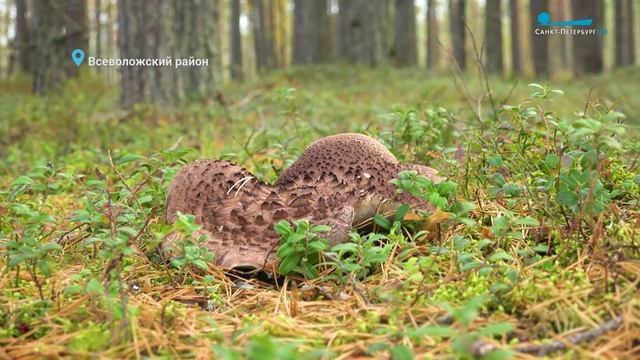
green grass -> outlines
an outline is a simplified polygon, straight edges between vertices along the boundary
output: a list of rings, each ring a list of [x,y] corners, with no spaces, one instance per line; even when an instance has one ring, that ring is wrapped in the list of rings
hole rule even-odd
[[[404,70],[330,66],[288,69],[268,74],[255,83],[231,84],[222,89],[220,97],[175,108],[138,107],[129,112],[117,111],[117,89],[90,73],[46,98],[28,95],[28,78],[0,84],[0,339],[0,354],[16,357],[177,357],[320,358],[370,356],[400,359],[449,356],[459,358],[479,356],[478,344],[492,350],[491,356],[517,357],[518,343],[537,344],[622,317],[623,327],[564,351],[566,357],[626,358],[636,349],[640,304],[637,300],[640,185],[639,164],[640,70],[630,69],[569,82],[556,81],[528,87],[529,81],[490,80],[491,98],[484,83],[471,73],[462,79],[417,69]],[[436,204],[449,219],[424,236],[424,222],[400,214],[390,221],[377,217],[377,235],[353,234],[350,245],[323,250],[329,263],[309,262],[279,283],[239,279],[201,261],[209,256],[194,243],[188,245],[193,256],[162,261],[155,247],[173,230],[188,235],[198,226],[187,215],[175,224],[166,224],[163,216],[167,187],[176,171],[188,160],[212,157],[231,159],[270,182],[314,140],[322,136],[351,131],[369,134],[384,142],[400,160],[426,164],[439,169],[449,182],[438,187],[404,173],[396,185]],[[294,241],[291,235],[307,225],[298,222],[296,230],[283,231],[283,244]],[[295,272],[319,277],[310,280],[295,276]]]
[[[313,137],[348,131],[375,131],[388,125],[388,114],[397,106],[404,108],[442,106],[454,114],[457,122],[475,126],[476,113],[490,119],[492,112],[486,88],[474,73],[455,81],[451,74],[434,74],[421,69],[397,70],[387,68],[375,70],[366,68],[322,67],[288,69],[269,74],[255,83],[231,84],[220,92],[231,110],[227,110],[214,99],[208,99],[205,104],[194,104],[177,109],[170,107],[161,111],[144,106],[128,113],[117,111],[117,88],[109,85],[95,75],[87,74],[79,81],[73,81],[55,95],[45,98],[28,95],[28,81],[21,79],[0,85],[0,109],[4,115],[0,127],[0,173],[19,173],[38,161],[66,162],[71,153],[71,162],[77,163],[75,157],[89,160],[90,152],[112,150],[149,152],[168,148],[179,140],[179,145],[198,148],[200,155],[208,157],[236,153],[247,137],[256,132],[275,133],[286,123]],[[576,112],[583,111],[588,101],[617,109],[627,115],[626,122],[636,129],[640,122],[640,105],[634,98],[640,87],[640,70],[624,69],[610,74],[566,82],[550,82],[549,86],[566,91],[561,104],[554,109],[562,117],[572,117]],[[521,103],[532,94],[528,80],[510,81],[491,79],[491,93],[495,105]],[[295,89],[295,98],[287,100],[281,89]],[[235,160],[246,161],[241,155]]]

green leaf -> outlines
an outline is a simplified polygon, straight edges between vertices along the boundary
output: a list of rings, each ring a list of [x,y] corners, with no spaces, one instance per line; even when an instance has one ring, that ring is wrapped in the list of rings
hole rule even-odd
[[[456,336],[459,332],[457,330],[449,326],[437,325],[424,325],[412,331],[409,336],[413,338],[425,337],[423,336],[433,337],[448,338]]]
[[[465,248],[470,242],[470,240],[461,236],[457,235],[456,235],[453,240],[454,241],[454,245],[457,250],[461,250]]]
[[[457,321],[467,326],[472,323],[474,319],[478,316],[478,308],[484,304],[486,300],[485,296],[480,295],[472,298],[461,308],[454,310],[451,314]]]
[[[96,187],[102,187],[105,185],[105,181],[103,180],[95,179],[91,179],[86,182],[86,185],[91,188]]]
[[[87,284],[86,290],[88,294],[100,294],[104,292],[104,288],[101,282],[96,278],[92,278]]]
[[[481,264],[483,263],[476,261],[471,261],[469,262],[464,264],[460,269],[462,271],[466,271],[478,268],[483,265]]]
[[[487,158],[487,162],[491,165],[495,167],[499,167],[502,166],[503,162],[502,157],[499,155],[495,155],[497,156],[491,156]]]
[[[33,184],[34,180],[26,176],[20,176],[14,180],[11,184],[12,187],[24,185],[28,185]]]
[[[609,147],[618,151],[622,151],[622,146],[620,142],[614,138],[612,137],[603,137],[599,140],[601,140],[601,142]]]
[[[457,188],[457,184],[455,182],[449,181],[445,181],[438,183],[436,186],[438,190],[438,193],[446,197],[450,196],[455,194]]]
[[[293,231],[289,222],[285,220],[282,220],[275,224],[274,229],[280,236],[284,237],[292,233]]]
[[[429,203],[430,203],[435,207],[441,209],[445,208],[447,204],[447,200],[438,193],[437,192],[433,192],[429,194],[428,199]]]
[[[493,337],[498,335],[502,335],[509,332],[513,330],[513,326],[509,323],[493,323],[495,324],[490,324],[484,327],[478,331],[480,335],[489,337]]]
[[[403,204],[399,207],[398,208],[394,217],[394,221],[402,221],[410,209],[410,206],[407,204]]]
[[[510,359],[514,357],[514,355],[513,351],[506,349],[498,349],[491,351],[480,358],[480,360],[503,360]]]
[[[64,289],[64,294],[71,295],[77,294],[81,294],[83,292],[83,288],[79,285],[78,284],[74,284],[69,286]]]
[[[286,242],[285,242],[278,248],[277,255],[280,259],[287,257],[292,254],[294,250],[290,243]]]
[[[599,131],[602,126],[602,123],[594,119],[588,118],[584,118],[576,120],[573,123],[573,127],[578,129],[582,128],[586,128],[594,132],[595,132]]]
[[[150,195],[146,195],[144,196],[139,198],[138,200],[140,204],[144,204],[152,201],[153,197]]]
[[[126,154],[122,156],[116,162],[120,165],[138,160],[143,159],[144,157],[140,155],[132,154]]]
[[[133,237],[137,236],[138,233],[139,232],[134,229],[130,227],[124,226],[117,228],[117,231],[126,235]]]
[[[356,253],[358,248],[358,245],[353,243],[341,243],[343,244],[338,244],[334,246],[331,250],[331,251],[339,253],[350,252]]]
[[[390,229],[391,225],[391,223],[389,220],[382,216],[378,214],[375,214],[373,218],[374,221],[377,225],[386,230]]]
[[[310,225],[307,219],[301,219],[299,220],[294,221],[294,223],[296,230],[297,233],[306,234],[310,229]]]
[[[494,261],[505,260],[512,261],[516,260],[513,257],[502,250],[500,250],[491,255],[489,258],[490,261]]]
[[[331,227],[327,225],[316,225],[311,228],[311,232],[316,234],[323,233],[331,231]]]
[[[478,270],[478,274],[481,276],[486,276],[490,275],[493,271],[494,270],[492,266],[487,266],[483,267]]]
[[[547,253],[548,249],[548,246],[545,244],[538,244],[531,249],[538,253]]]
[[[561,205],[570,206],[574,206],[578,205],[578,197],[576,193],[570,191],[565,190],[558,192],[557,197],[556,196],[557,202]]]
[[[302,258],[302,254],[294,254],[292,255],[287,257],[283,259],[280,263],[279,268],[279,272],[284,275],[286,275],[290,273],[300,262]]]
[[[477,243],[478,249],[482,250],[483,248],[492,243],[492,241],[488,239],[482,239]]]
[[[584,168],[593,168],[596,166],[598,159],[598,152],[596,149],[592,149],[592,150],[585,152],[581,160],[581,166]]]
[[[363,268],[359,265],[354,263],[345,263],[344,265],[343,263],[345,270],[346,268],[347,272],[355,272],[360,270]]]
[[[53,242],[47,242],[39,246],[38,251],[40,254],[52,251],[58,251],[62,249],[62,246],[57,243]]]
[[[308,247],[318,253],[325,250],[327,246],[328,245],[323,242],[319,241],[314,241],[309,243]]]
[[[502,187],[503,192],[507,195],[510,196],[515,197],[520,196],[521,192],[521,189],[519,185],[514,183],[505,183]]]
[[[545,162],[546,166],[550,169],[556,169],[559,167],[560,163],[560,158],[558,155],[554,154],[548,154],[545,158]]]
[[[183,268],[186,264],[186,261],[182,259],[178,258],[175,258],[171,260],[171,264],[175,267],[179,269]]]
[[[286,238],[286,240],[288,243],[295,244],[299,243],[307,238],[307,234],[305,233],[293,233]]]
[[[240,351],[224,346],[226,345],[220,344],[215,344],[213,347],[213,351],[217,358],[224,360],[238,360],[242,359],[242,357]]]
[[[38,261],[38,268],[42,274],[46,277],[50,277],[52,273],[52,267],[50,262],[45,260],[42,260]]]
[[[317,270],[314,266],[310,266],[308,265],[304,267],[304,269],[300,272],[303,273],[306,278],[313,279],[318,277],[319,275],[318,271]]]
[[[502,174],[500,173],[494,173],[491,177],[491,181],[498,186],[502,187],[506,182],[506,180]]]
[[[531,226],[538,226],[540,225],[538,220],[528,216],[527,217],[521,218],[517,218],[514,220],[514,224],[518,225]]]
[[[249,341],[247,352],[247,358],[250,360],[260,360],[275,359],[277,358],[276,354],[278,348],[275,343],[270,336],[266,335],[259,335],[251,338]]]
[[[397,345],[390,349],[391,358],[394,360],[411,360],[414,358],[413,353],[411,349],[405,345]]]
[[[474,254],[466,252],[461,252],[463,253],[458,254],[457,259],[458,262],[462,264],[472,260],[474,256]]]
[[[204,261],[200,259],[197,259],[193,261],[193,264],[197,267],[202,270],[206,270],[208,268],[208,264]]]

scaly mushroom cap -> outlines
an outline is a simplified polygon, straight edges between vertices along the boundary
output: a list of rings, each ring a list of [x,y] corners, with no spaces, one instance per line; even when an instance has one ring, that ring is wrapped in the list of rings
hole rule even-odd
[[[409,203],[422,210],[434,210],[430,204],[407,193],[397,194],[395,186],[390,183],[402,170],[413,170],[437,183],[442,180],[435,169],[417,164],[400,164],[392,153],[378,141],[368,136],[355,133],[347,133],[322,138],[308,146],[299,159],[281,174],[274,185],[281,189],[285,189],[315,183],[317,188],[329,195],[333,194],[337,196],[347,194],[349,199],[357,199],[355,209],[353,225],[357,225],[378,213],[383,214],[395,211],[401,203]]]
[[[402,203],[410,203],[416,208],[429,211],[434,210],[429,204],[407,193],[396,194],[394,186],[388,182],[403,170],[415,170],[435,181],[440,181],[436,170],[422,165],[403,165],[379,142],[367,136],[356,134],[341,134],[323,138],[311,144],[294,164],[283,172],[273,186],[261,182],[244,169],[228,161],[216,160],[197,161],[184,167],[174,178],[168,193],[167,206],[167,221],[174,222],[178,211],[194,215],[197,223],[203,226],[201,233],[206,235],[205,246],[215,254],[214,263],[226,268],[247,267],[263,269],[277,260],[275,255],[280,239],[272,226],[279,220],[307,219],[312,223],[329,225],[332,230],[324,235],[332,245],[348,240],[348,234],[352,227],[368,219],[375,214],[393,212]],[[165,242],[165,249],[171,249],[178,238],[170,235]]]

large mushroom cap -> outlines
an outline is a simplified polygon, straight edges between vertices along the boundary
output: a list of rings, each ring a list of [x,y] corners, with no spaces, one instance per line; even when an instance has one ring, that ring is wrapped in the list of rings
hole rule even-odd
[[[381,172],[393,172],[398,164],[397,160],[391,152],[378,141],[368,136],[355,133],[345,133],[321,138],[308,146],[298,160],[287,169],[282,172],[274,185],[284,187],[288,186],[293,182],[307,183],[321,180],[322,178],[335,176],[341,182],[350,181],[359,176],[365,176],[367,180],[369,175],[377,175]],[[370,170],[373,174],[365,172]]]
[[[315,183],[319,191],[337,196],[348,194],[350,199],[357,199],[354,209],[354,224],[358,224],[378,213],[383,214],[393,212],[402,203],[409,203],[424,210],[433,210],[431,205],[406,193],[397,195],[395,187],[389,182],[404,170],[413,170],[436,182],[441,181],[435,169],[423,165],[413,164],[399,164],[396,158],[382,143],[368,136],[355,133],[345,133],[321,138],[308,146],[298,160],[282,173],[274,184],[283,189]]]
[[[258,181],[247,171],[234,163],[218,160],[200,160],[183,167],[175,176],[168,191],[167,206],[167,220],[173,223],[178,212],[194,215],[197,223],[203,226],[202,230],[195,236],[206,235],[205,246],[215,253],[214,263],[230,268],[241,266],[258,266],[258,259],[265,258],[264,253],[269,251],[267,246],[257,241],[265,236],[268,229],[267,224],[273,221],[271,217],[264,219],[258,218],[259,213],[255,206],[254,199],[262,199],[262,203],[266,206],[270,187]],[[164,245],[165,249],[173,249],[177,240],[176,235],[167,238]],[[249,212],[253,212],[254,216],[249,218]],[[260,227],[261,219],[264,226]],[[272,215],[273,211],[265,214]]]
[[[315,224],[325,224],[331,226],[331,231],[323,235],[333,244],[347,241],[351,226],[379,212],[394,210],[403,201],[425,210],[433,210],[428,203],[407,194],[398,195],[390,181],[403,169],[413,169],[435,180],[438,178],[434,169],[419,165],[401,165],[383,145],[371,137],[358,134],[340,134],[320,139],[310,145],[293,165],[282,173],[273,186],[261,182],[240,166],[227,161],[215,160],[197,161],[184,167],[174,178],[169,190],[167,202],[167,221],[174,221],[178,211],[194,215],[206,238],[204,245],[215,253],[214,263],[226,268],[247,267],[262,269],[276,260],[274,255],[281,240],[273,228],[276,222],[283,219],[289,220],[306,219]],[[165,248],[174,248],[177,237],[171,235],[165,242]]]

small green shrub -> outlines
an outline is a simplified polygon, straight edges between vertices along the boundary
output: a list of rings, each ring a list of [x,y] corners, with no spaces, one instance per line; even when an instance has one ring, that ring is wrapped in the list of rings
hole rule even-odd
[[[306,220],[298,220],[294,222],[292,227],[290,223],[284,219],[275,224],[274,229],[281,237],[281,243],[276,254],[280,260],[279,271],[282,274],[296,273],[312,279],[319,275],[317,268],[321,261],[322,253],[328,246],[328,241],[320,236],[320,234],[330,231],[331,227],[324,225],[312,225]]]

